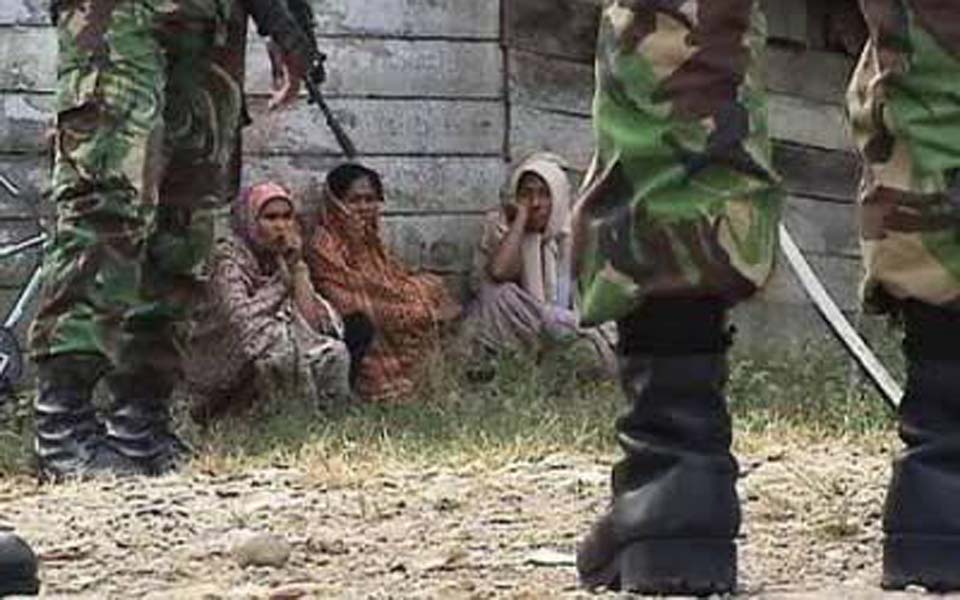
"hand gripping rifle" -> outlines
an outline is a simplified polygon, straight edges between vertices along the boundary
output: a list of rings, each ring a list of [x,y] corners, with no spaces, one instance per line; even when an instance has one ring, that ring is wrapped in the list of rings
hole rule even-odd
[[[356,147],[326,102],[319,88],[325,80],[325,72],[324,63],[327,56],[317,50],[307,71],[304,82],[309,95],[308,103],[317,105],[323,114],[327,125],[334,135],[346,157],[353,159],[357,153]]]
[[[344,153],[349,158],[354,158],[357,153],[356,147],[326,102],[321,92],[320,88],[326,79],[325,61],[327,56],[318,49],[314,32],[315,24],[314,16],[310,5],[306,2],[294,0],[288,3],[290,13],[301,32],[309,47],[309,64],[304,80],[305,86],[309,95],[309,103],[317,105],[323,115],[327,125],[333,134]]]
[[[318,49],[315,34],[315,20],[310,0],[239,0],[245,9],[253,18],[261,35],[268,35],[281,51],[296,54],[307,63],[307,70],[304,77],[304,82],[309,94],[309,103],[317,105],[323,114],[326,122],[346,156],[352,159],[357,153],[355,146],[325,101],[320,89],[326,78],[324,63],[327,57]]]

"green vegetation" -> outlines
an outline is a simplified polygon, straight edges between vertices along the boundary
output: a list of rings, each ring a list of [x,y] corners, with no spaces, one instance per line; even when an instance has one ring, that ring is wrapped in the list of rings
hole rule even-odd
[[[417,401],[397,406],[362,405],[317,411],[304,407],[288,407],[252,418],[232,418],[203,433],[185,423],[185,434],[200,452],[196,467],[216,471],[253,464],[308,463],[319,469],[318,475],[353,469],[351,465],[414,462],[437,465],[493,464],[518,458],[535,458],[557,452],[614,455],[616,448],[611,424],[624,403],[614,382],[598,383],[579,377],[572,365],[560,361],[540,367],[520,357],[502,361],[487,381],[477,383],[467,367],[439,358],[432,360]],[[782,356],[749,356],[734,352],[728,391],[740,439],[786,432],[816,439],[831,436],[868,436],[892,431],[892,417],[882,401],[851,365],[850,361],[834,341],[829,340]],[[0,474],[24,473],[29,470],[29,410],[24,399],[18,409],[6,405],[0,421]]]

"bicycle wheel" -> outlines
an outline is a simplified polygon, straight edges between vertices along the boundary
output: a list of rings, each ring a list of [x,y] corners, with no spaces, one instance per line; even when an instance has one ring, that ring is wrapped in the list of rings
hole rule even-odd
[[[25,361],[22,351],[27,322],[31,313],[32,303],[39,289],[41,276],[40,269],[41,247],[46,237],[34,204],[23,202],[21,191],[8,177],[0,172],[0,203],[4,194],[13,200],[0,221],[0,393],[9,392],[25,373]],[[27,214],[22,214],[27,206]]]
[[[24,365],[19,343],[13,332],[5,327],[0,326],[0,395],[8,392],[18,380],[22,377]]]

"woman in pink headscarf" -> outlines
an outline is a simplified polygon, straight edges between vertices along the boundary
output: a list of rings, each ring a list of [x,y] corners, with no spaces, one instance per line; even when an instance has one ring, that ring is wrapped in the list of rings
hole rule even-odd
[[[244,190],[232,206],[230,234],[218,243],[212,261],[212,271],[203,301],[194,322],[185,377],[193,399],[192,416],[201,424],[222,413],[256,405],[276,407],[298,399],[314,402],[344,400],[349,394],[351,356],[359,361],[373,334],[362,317],[350,317],[346,325],[334,308],[314,289],[302,250],[303,243],[295,217],[295,204],[289,192],[275,183],[263,183]]]
[[[539,356],[552,350],[578,348],[590,366],[611,375],[615,368],[612,336],[598,329],[580,329],[573,298],[570,223],[572,189],[561,158],[553,154],[542,152],[530,156],[513,173],[508,194],[502,207],[488,214],[483,234],[476,252],[472,281],[476,299],[471,307],[465,328],[471,338],[486,351],[496,354],[505,350],[519,350]]]

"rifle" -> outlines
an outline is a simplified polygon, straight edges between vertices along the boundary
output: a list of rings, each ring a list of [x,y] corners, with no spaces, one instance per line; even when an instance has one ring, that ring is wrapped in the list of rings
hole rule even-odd
[[[301,0],[295,0],[287,2],[291,16],[310,47],[310,61],[304,81],[309,97],[308,103],[317,105],[324,117],[327,125],[334,135],[338,143],[347,157],[353,159],[357,153],[356,147],[340,123],[327,104],[319,88],[326,81],[326,72],[324,64],[327,57],[317,48],[315,33],[315,20],[310,4]]]
[[[304,81],[309,97],[308,103],[317,105],[321,111],[328,127],[332,132],[347,158],[353,159],[357,154],[356,147],[326,102],[320,90],[320,86],[325,80],[325,73],[324,62],[327,56],[317,50],[305,77]]]

